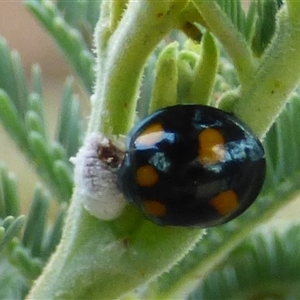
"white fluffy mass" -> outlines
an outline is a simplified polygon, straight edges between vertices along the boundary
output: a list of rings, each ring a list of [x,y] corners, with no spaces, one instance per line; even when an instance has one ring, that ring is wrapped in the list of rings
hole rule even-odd
[[[75,165],[74,178],[77,191],[81,197],[84,206],[90,214],[102,220],[111,220],[117,218],[121,213],[126,203],[122,194],[117,187],[117,173],[109,167],[99,158],[99,149],[102,147],[109,147],[109,140],[98,133],[91,133],[85,140],[84,144],[75,157],[71,158],[71,162]]]

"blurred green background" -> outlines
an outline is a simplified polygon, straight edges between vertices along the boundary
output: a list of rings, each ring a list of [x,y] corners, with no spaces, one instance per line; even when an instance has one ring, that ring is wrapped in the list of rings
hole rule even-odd
[[[26,9],[21,0],[16,1],[0,1],[0,35],[6,39],[10,48],[18,51],[24,66],[26,75],[28,80],[30,79],[31,70],[31,66],[35,64],[39,64],[42,70],[44,84],[45,116],[47,122],[49,137],[55,136],[55,126],[60,105],[63,87],[64,82],[67,76],[71,73],[61,54],[45,31],[40,25]],[[34,172],[32,167],[26,161],[9,137],[0,125],[0,162],[5,162],[9,170],[15,173],[18,179],[19,190],[22,201],[22,211],[26,213],[32,197],[35,184],[38,179]],[[80,97],[80,104],[84,111],[84,116],[88,116],[88,98],[78,90]],[[55,201],[51,201],[53,205]]]

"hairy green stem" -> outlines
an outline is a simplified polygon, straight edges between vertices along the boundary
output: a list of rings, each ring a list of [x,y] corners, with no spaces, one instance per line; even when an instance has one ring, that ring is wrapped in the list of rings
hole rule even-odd
[[[242,85],[246,84],[252,78],[255,68],[250,49],[245,40],[241,34],[234,26],[225,14],[219,7],[217,3],[213,1],[194,0],[194,4],[199,11],[203,17],[209,29],[218,39],[220,41],[230,57],[237,71],[240,81]]]
[[[274,38],[271,44],[262,58],[262,62],[257,71],[250,84],[242,86],[241,93],[241,99],[234,104],[234,113],[253,129],[253,131],[262,139],[276,118],[282,110],[287,100],[289,95],[299,82],[300,76],[300,56],[297,54],[300,53],[300,23],[299,2],[295,1],[288,1],[287,9],[283,9],[279,12],[278,19],[278,29]]]
[[[143,70],[148,57],[158,43],[177,23],[178,16],[188,1],[164,1],[154,2],[149,0],[147,1],[130,1],[121,21],[116,29],[112,34],[107,42],[106,56],[98,52],[98,65],[102,65],[103,71],[98,69],[95,92],[93,98],[93,110],[89,127],[89,131],[99,131],[105,134],[122,134],[127,133],[132,126],[135,114],[135,108],[137,99]],[[99,43],[96,31],[96,39]]]
[[[45,269],[43,274],[36,282],[27,299],[116,299],[133,289],[155,277],[168,269],[185,254],[188,250],[201,237],[201,230],[191,229],[159,227],[147,221],[137,222],[133,207],[117,220],[109,222],[99,220],[89,215],[83,208],[80,200],[75,192],[70,208],[61,243]]]

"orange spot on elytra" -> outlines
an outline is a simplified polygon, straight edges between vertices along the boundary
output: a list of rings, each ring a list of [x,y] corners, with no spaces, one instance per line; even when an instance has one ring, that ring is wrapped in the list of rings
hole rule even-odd
[[[200,132],[198,139],[199,143],[199,147],[198,152],[200,162],[204,164],[213,164],[221,162],[224,158],[225,156],[224,141],[223,135],[221,134],[219,130],[212,128],[207,128]]]
[[[166,211],[166,206],[162,203],[158,201],[154,200],[148,200],[143,203],[144,208],[148,214],[152,215],[153,216],[160,217],[164,215],[165,215]]]
[[[139,185],[145,187],[150,187],[152,186],[158,181],[159,177],[158,173],[157,172],[152,165],[145,165],[140,167],[139,167],[136,172],[136,181],[138,184]]]
[[[141,134],[137,137],[136,142],[137,143],[140,145],[149,146],[154,144],[161,140],[163,136],[164,130],[161,124],[159,123],[155,123],[146,128],[145,130],[141,132]]]
[[[228,214],[235,210],[238,206],[239,205],[238,198],[237,194],[232,190],[228,190],[221,193],[212,199],[210,203],[217,210],[219,214],[223,216]]]

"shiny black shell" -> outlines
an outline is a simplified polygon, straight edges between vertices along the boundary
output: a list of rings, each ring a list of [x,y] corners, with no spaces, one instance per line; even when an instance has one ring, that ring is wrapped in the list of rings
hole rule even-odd
[[[147,218],[160,225],[207,227],[218,225],[226,222],[240,215],[253,203],[261,189],[264,181],[266,167],[263,146],[246,125],[231,114],[212,107],[200,105],[177,105],[159,110],[145,118],[134,127],[128,136],[126,153],[118,174],[118,184],[127,199],[143,211]]]

